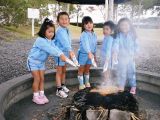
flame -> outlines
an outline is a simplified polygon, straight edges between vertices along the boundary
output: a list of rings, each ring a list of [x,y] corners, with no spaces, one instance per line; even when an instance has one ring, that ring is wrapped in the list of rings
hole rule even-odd
[[[90,91],[91,92],[96,92],[104,96],[107,96],[105,95],[116,93],[121,91],[121,92],[125,90],[120,90],[119,87],[113,86],[105,86],[107,87],[99,88],[95,88]]]

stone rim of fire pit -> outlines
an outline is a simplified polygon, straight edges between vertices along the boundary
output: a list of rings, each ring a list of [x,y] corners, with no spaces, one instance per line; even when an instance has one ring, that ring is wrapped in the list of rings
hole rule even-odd
[[[7,109],[12,105],[22,99],[32,94],[31,86],[32,84],[32,78],[31,74],[27,74],[10,80],[1,84],[0,85],[0,106],[0,120],[5,120],[4,114]],[[141,90],[147,91],[152,93],[160,95],[160,75],[148,72],[142,71],[137,71],[137,74],[138,88]],[[45,89],[49,89],[55,86],[55,80],[53,83],[53,79],[55,79],[55,71],[53,70],[48,70],[45,75],[46,81],[45,85]],[[75,80],[73,81],[70,79],[78,77],[77,76],[77,68],[71,68],[67,69],[67,78],[70,78],[67,83],[67,84],[71,85],[75,85],[78,84],[78,79],[77,81]],[[101,75],[102,68],[100,67],[95,69],[93,67],[91,70],[91,77],[97,77]],[[94,83],[97,81],[91,81]]]

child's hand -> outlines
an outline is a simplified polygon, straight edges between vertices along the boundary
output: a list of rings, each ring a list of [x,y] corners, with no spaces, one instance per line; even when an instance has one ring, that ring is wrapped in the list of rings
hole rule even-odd
[[[109,60],[110,59],[106,58],[103,68],[103,73],[104,73],[108,70],[108,66]]]
[[[73,58],[75,55],[73,51],[71,51],[69,52],[70,58]]]
[[[74,64],[78,67],[80,67],[80,66],[76,57],[77,56],[73,56],[72,61],[73,59]]]
[[[98,57],[94,56],[94,59],[97,65],[97,58]]]
[[[63,53],[60,57],[60,58],[62,61],[66,61],[67,58]]]
[[[88,54],[88,58],[91,59],[95,56],[90,52]]]
[[[116,63],[118,62],[118,57],[117,53],[113,53],[112,58],[113,62]]]

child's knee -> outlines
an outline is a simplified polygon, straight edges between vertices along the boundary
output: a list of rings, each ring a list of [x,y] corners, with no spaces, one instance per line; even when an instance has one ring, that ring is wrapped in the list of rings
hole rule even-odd
[[[65,74],[66,72],[66,67],[65,65],[62,69],[62,74]]]
[[[55,73],[58,75],[62,75],[64,73],[62,72],[64,71],[60,70]]]
[[[40,82],[44,82],[44,77],[41,77],[40,80]]]
[[[56,70],[57,68],[56,74],[62,74],[63,72],[63,71],[62,67],[57,67]]]
[[[85,67],[84,74],[89,74],[90,70],[91,69],[87,67],[86,69]]]
[[[78,75],[83,75],[84,71],[84,66],[80,66],[78,70]]]

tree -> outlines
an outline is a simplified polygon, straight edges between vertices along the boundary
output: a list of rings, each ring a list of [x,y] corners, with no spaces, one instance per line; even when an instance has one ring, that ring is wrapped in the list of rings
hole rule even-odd
[[[24,24],[28,21],[27,16],[27,8],[31,7],[32,8],[36,8],[40,9],[40,15],[44,16],[48,14],[48,4],[52,3],[52,4],[56,2],[53,0],[44,0],[46,1],[42,0],[0,0],[0,16],[1,20],[5,21],[2,23],[9,25],[11,24],[14,25],[18,26]]]

